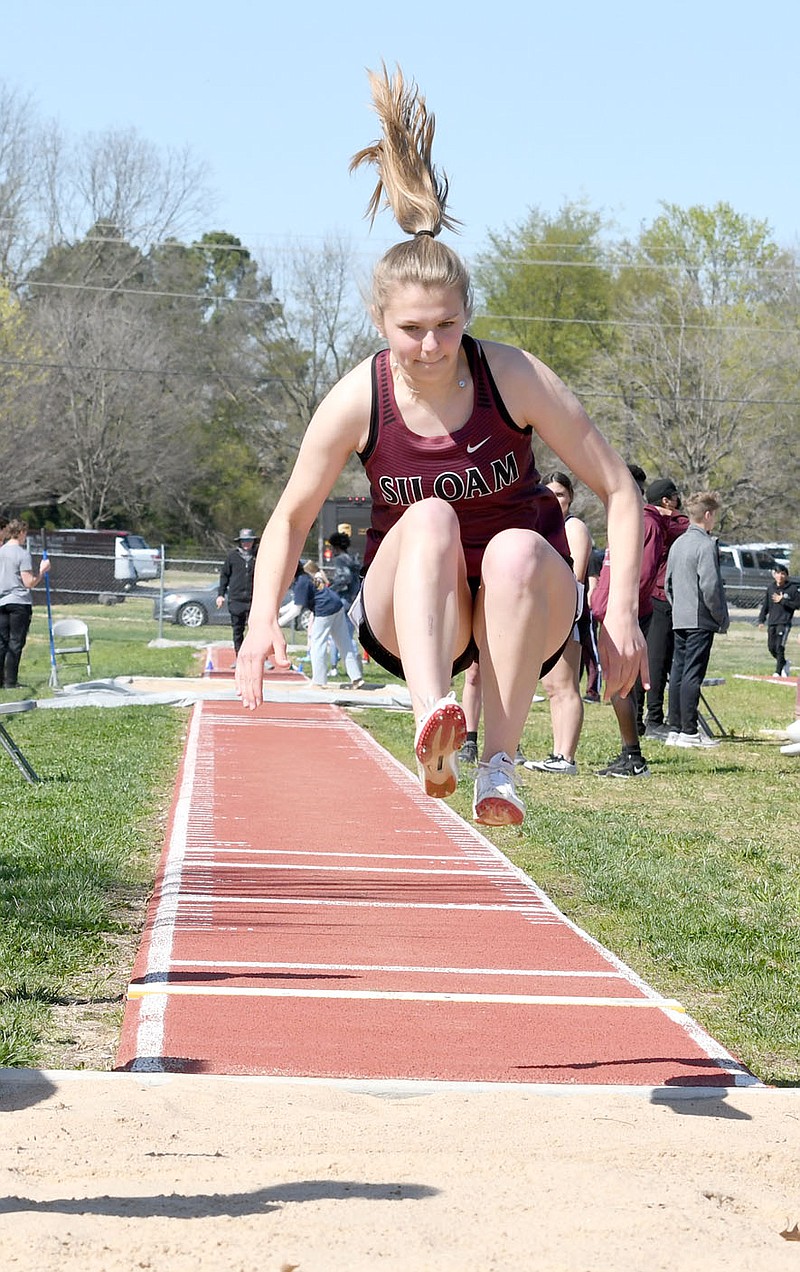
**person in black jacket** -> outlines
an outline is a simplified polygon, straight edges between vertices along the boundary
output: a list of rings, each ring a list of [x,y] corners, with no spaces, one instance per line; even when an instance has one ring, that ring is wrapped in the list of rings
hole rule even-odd
[[[758,618],[759,627],[767,624],[768,651],[776,660],[775,676],[789,677],[790,665],[786,658],[786,644],[792,623],[794,613],[800,606],[800,591],[796,584],[789,581],[788,571],[783,565],[776,565],[772,572],[775,583],[767,588]]]
[[[252,529],[242,528],[236,538],[237,546],[228,553],[221,567],[216,607],[221,609],[227,592],[233,637],[234,650],[237,655],[243,641],[252,602],[254,565],[256,556],[256,536]]]

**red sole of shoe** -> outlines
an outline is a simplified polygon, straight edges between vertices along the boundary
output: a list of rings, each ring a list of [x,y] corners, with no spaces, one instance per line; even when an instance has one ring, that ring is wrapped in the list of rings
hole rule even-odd
[[[524,813],[508,801],[491,797],[480,801],[475,809],[474,819],[477,824],[492,826],[515,825],[522,824],[524,817]]]
[[[455,754],[466,742],[466,725],[463,709],[454,701],[438,708],[427,721],[415,744],[415,753],[420,771],[420,778],[426,794],[434,798],[444,798],[454,793],[457,786]]]

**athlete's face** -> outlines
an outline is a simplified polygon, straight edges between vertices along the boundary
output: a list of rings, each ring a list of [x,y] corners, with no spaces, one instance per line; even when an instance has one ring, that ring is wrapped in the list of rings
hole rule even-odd
[[[461,340],[466,322],[464,303],[459,288],[429,288],[414,283],[396,286],[382,315],[375,320],[379,330],[386,338],[394,361],[404,376],[417,383],[445,383],[457,374]]]
[[[568,489],[558,482],[548,482],[548,487],[555,495],[562,510],[562,514],[566,517],[571,505],[571,497]]]

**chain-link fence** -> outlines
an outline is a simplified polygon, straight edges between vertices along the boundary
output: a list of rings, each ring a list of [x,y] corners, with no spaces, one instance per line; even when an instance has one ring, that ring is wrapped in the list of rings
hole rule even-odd
[[[176,638],[205,637],[208,628],[230,628],[231,621],[226,599],[217,606],[219,576],[223,561],[221,557],[167,557],[165,548],[142,550],[139,559],[103,552],[67,551],[62,544],[52,548],[48,543],[47,552],[51,565],[48,581],[50,602],[64,617],[64,610],[95,605],[111,607],[125,605],[119,619],[152,619],[157,625],[159,638],[172,635]],[[28,542],[36,566],[43,550],[41,539],[31,534]],[[48,600],[44,584],[33,591],[34,605],[43,606]],[[303,631],[307,625],[307,615],[291,624],[289,632]]]

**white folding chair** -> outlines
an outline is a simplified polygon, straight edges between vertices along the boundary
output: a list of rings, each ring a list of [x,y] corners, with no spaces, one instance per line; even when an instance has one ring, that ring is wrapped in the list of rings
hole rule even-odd
[[[91,678],[90,651],[90,644],[88,627],[84,620],[69,618],[56,621],[53,625],[53,642],[56,658],[62,660],[66,664],[70,655],[80,655],[85,658],[87,675]]]

